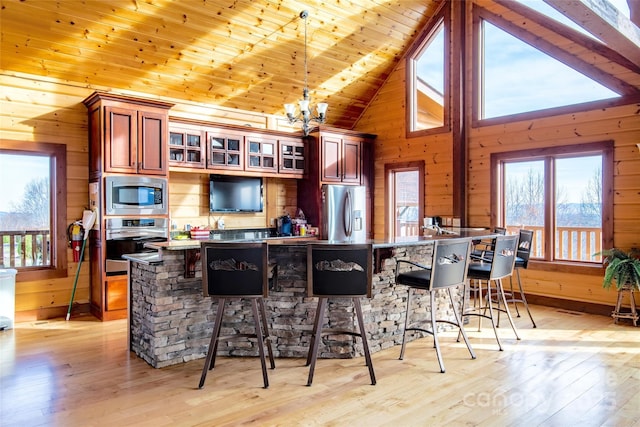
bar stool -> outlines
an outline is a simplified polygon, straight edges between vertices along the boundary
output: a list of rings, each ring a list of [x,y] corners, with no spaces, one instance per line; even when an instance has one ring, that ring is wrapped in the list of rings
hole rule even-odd
[[[397,261],[396,272],[396,283],[408,286],[407,306],[401,351],[399,359],[403,360],[406,342],[406,335],[408,331],[420,331],[433,335],[436,353],[441,372],[445,372],[437,334],[437,322],[443,322],[456,326],[463,337],[472,359],[476,358],[461,322],[459,311],[453,299],[452,288],[463,285],[463,293],[468,270],[469,257],[471,249],[471,239],[450,239],[446,240],[437,240],[434,244],[432,257],[430,266],[425,266],[415,262],[401,259]],[[430,319],[410,323],[412,289],[419,289],[428,291],[430,299]],[[455,320],[436,318],[436,303],[435,296],[439,289],[446,289],[448,294]],[[404,263],[410,265],[413,269],[401,272],[401,267]],[[431,329],[426,329],[421,325],[428,321]]]
[[[532,248],[533,236],[533,231],[521,229],[519,230],[519,234],[516,258],[514,266],[518,285],[518,290],[514,292],[513,281],[513,274],[510,278],[510,290],[507,294],[507,302],[512,302],[516,310],[517,317],[521,317],[517,305],[518,301],[523,304],[535,329],[537,327],[530,311],[522,285],[519,271],[522,268],[527,269]]]
[[[482,298],[482,286],[479,291],[478,301],[484,300],[484,305],[480,304],[471,308],[466,309],[463,313],[463,317],[468,316],[478,316],[480,320],[485,317],[490,320],[493,328],[500,351],[504,349],[497,333],[496,324],[493,314],[494,310],[500,312],[505,312],[517,339],[520,340],[518,333],[508,308],[502,282],[502,278],[508,277],[512,275],[514,269],[516,254],[518,236],[512,235],[505,236],[500,235],[495,238],[494,251],[490,260],[471,258],[468,270],[468,279],[487,283],[486,297]],[[504,303],[504,309],[499,307],[493,307],[492,296],[492,292],[495,292],[500,301]],[[467,307],[466,292],[465,293],[463,305],[463,310]],[[495,291],[492,291],[491,283],[495,283]]]
[[[271,344],[264,303],[264,297],[268,296],[268,251],[266,242],[246,243],[227,243],[203,242],[201,246],[202,278],[204,296],[214,298],[217,302],[217,309],[212,336],[199,385],[199,389],[203,387],[208,371],[214,368],[217,349],[219,341],[227,341],[242,338],[253,338],[257,339],[257,345],[262,367],[264,389],[269,387],[264,348],[266,343],[271,369],[275,369],[274,359]],[[242,333],[226,336],[220,336],[225,303],[230,298],[250,299],[255,328],[255,334]]]
[[[305,365],[310,366],[307,385],[311,386],[313,379],[319,345],[322,336],[330,334],[342,334],[357,337],[361,337],[366,364],[368,368],[372,385],[376,385],[376,380],[369,349],[360,301],[360,297],[371,297],[372,277],[372,244],[331,244],[319,243],[309,245],[307,249],[307,292],[309,297],[318,297],[318,302],[313,329],[310,347]],[[331,328],[323,328],[327,301],[331,298],[350,298],[355,308],[359,330]]]

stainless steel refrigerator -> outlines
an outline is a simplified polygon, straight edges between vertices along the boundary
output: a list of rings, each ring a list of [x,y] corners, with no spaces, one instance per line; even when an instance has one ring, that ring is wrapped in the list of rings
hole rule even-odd
[[[321,196],[322,206],[322,239],[339,242],[363,242],[367,239],[366,208],[366,190],[364,186],[330,185],[326,184],[322,186]]]

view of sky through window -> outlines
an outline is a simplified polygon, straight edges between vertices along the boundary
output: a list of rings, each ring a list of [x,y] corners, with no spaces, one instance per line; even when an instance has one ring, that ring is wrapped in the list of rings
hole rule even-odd
[[[49,177],[49,157],[45,156],[27,155],[0,154],[0,182],[4,183],[2,191],[0,193],[0,212],[9,212],[22,201],[25,193],[25,189],[28,183]]]
[[[566,65],[493,25],[485,20],[483,37],[484,45],[484,80],[482,100],[483,107],[482,118],[490,118],[604,99],[613,98],[619,95]]]

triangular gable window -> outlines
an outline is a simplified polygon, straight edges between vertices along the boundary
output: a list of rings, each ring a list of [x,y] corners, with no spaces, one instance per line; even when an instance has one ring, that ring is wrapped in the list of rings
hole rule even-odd
[[[491,118],[564,106],[617,97],[616,93],[524,42],[484,20],[482,28],[483,51],[482,72],[481,119]]]

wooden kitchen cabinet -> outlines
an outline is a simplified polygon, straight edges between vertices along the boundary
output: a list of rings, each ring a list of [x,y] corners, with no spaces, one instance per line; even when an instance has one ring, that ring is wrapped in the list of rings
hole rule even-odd
[[[365,138],[335,134],[320,134],[320,166],[321,176],[320,180],[324,183],[362,184],[362,145]]]
[[[174,171],[204,173],[215,170],[215,173],[252,176],[263,176],[301,179],[305,176],[307,165],[307,149],[301,137],[289,133],[263,129],[256,129],[243,126],[216,124],[204,121],[173,117],[169,123],[169,165]]]
[[[306,168],[306,157],[307,159],[305,145],[301,140],[287,139],[281,139],[278,141],[279,159],[279,173],[297,175],[301,177],[304,175]]]
[[[206,167],[209,169],[217,169],[236,170],[240,171],[244,170],[244,155],[245,151],[244,142],[244,134],[235,132],[220,130],[206,130],[207,146],[207,163]]]
[[[277,140],[260,135],[247,135],[245,138],[245,143],[246,157],[245,170],[250,171],[263,171],[276,173],[278,170],[277,158],[278,142]]]
[[[83,101],[88,110],[89,142],[89,173],[91,209],[98,209],[97,230],[91,230],[88,245],[90,268],[90,312],[99,319],[104,321],[127,318],[127,282],[126,275],[108,275],[106,271],[106,249],[103,245],[106,241],[104,228],[105,216],[104,202],[106,198],[104,184],[107,176],[115,174],[134,175],[166,176],[168,172],[168,111],[174,105],[164,102],[100,92],[95,92]]]
[[[367,220],[369,237],[371,237],[371,225],[373,221],[373,200],[372,196],[373,174],[373,142],[375,135],[367,134],[323,126],[314,130],[304,139],[307,156],[307,173],[305,179],[299,181],[297,195],[298,206],[302,209],[311,224],[319,227],[322,234],[323,220],[321,216],[322,209],[321,188],[323,184],[354,185],[361,185],[367,188]]]
[[[96,92],[83,101],[89,112],[89,125],[90,177],[95,178],[104,173],[118,173],[156,175],[166,176],[168,168],[167,156],[168,122],[168,110],[174,105],[163,102],[116,95],[108,93]]]
[[[204,168],[206,155],[205,133],[201,128],[194,126],[183,126],[170,124],[169,129],[169,165],[174,166],[194,168]]]

